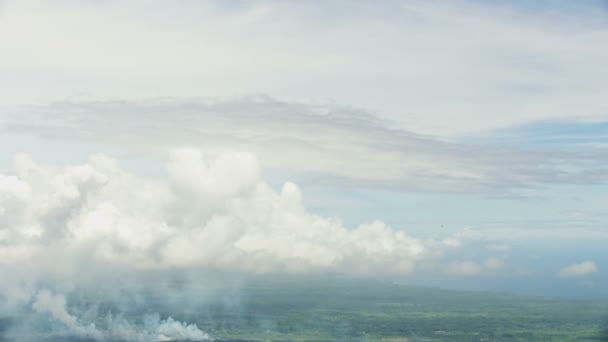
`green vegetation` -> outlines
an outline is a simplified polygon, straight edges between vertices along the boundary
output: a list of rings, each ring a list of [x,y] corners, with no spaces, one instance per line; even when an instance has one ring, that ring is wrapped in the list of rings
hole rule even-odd
[[[197,324],[215,337],[228,338],[282,339],[303,340],[377,340],[407,337],[411,340],[430,341],[601,341],[600,330],[608,311],[608,302],[557,299],[489,293],[457,291],[415,287],[384,282],[334,278],[311,280],[282,278],[270,281],[261,279],[249,281],[239,292],[239,305],[226,305],[218,302],[209,311],[207,319],[197,319]]]
[[[139,281],[136,289],[118,288],[116,292],[126,291],[124,295],[106,298],[94,291],[75,291],[70,298],[70,312],[87,313],[93,308],[98,314],[86,316],[97,320],[96,325],[102,328],[106,323],[103,318],[109,312],[121,312],[117,305],[122,305],[122,315],[133,320],[156,311],[163,317],[171,316],[178,320],[195,324],[216,339],[234,339],[298,341],[383,341],[390,342],[423,341],[469,342],[474,341],[539,341],[543,342],[592,341],[608,341],[608,331],[601,331],[608,318],[608,301],[574,300],[526,296],[498,293],[455,291],[402,285],[387,281],[338,277],[265,277],[213,282],[209,276],[200,281],[176,282],[171,290],[155,281]],[[3,325],[6,329],[12,322],[29,320],[25,312],[24,316],[0,319],[0,341],[14,341],[2,338]],[[30,317],[29,322],[36,322],[41,331],[52,322],[37,322],[41,317]],[[19,336],[42,336],[37,332],[31,332],[27,329],[22,329]],[[41,341],[62,341],[66,338],[53,334],[58,337]]]

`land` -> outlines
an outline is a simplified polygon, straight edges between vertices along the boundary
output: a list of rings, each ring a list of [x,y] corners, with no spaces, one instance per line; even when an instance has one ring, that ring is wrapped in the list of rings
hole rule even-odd
[[[344,279],[319,280],[313,283],[284,278],[270,282],[261,280],[251,282],[243,289],[246,294],[241,300],[239,311],[228,309],[224,306],[215,307],[213,320],[199,321],[199,325],[213,336],[227,338],[255,338],[263,340],[271,340],[428,341],[561,341],[608,341],[608,334],[602,330],[608,317],[608,301],[596,300],[578,300],[524,296],[511,294],[458,291],[409,286],[393,282]]]
[[[188,306],[179,311],[171,310],[174,318],[196,324],[218,341],[224,342],[237,340],[258,341],[384,341],[388,342],[431,341],[469,342],[474,341],[560,341],[608,341],[608,331],[604,330],[608,317],[608,300],[579,300],[520,295],[504,293],[472,292],[410,286],[387,280],[356,279],[345,277],[321,277],[313,279],[302,277],[254,277],[241,282],[239,287]],[[163,295],[155,292],[144,299],[150,307],[156,306],[163,313]],[[50,336],[47,341],[69,340]],[[0,324],[10,321],[6,317]]]

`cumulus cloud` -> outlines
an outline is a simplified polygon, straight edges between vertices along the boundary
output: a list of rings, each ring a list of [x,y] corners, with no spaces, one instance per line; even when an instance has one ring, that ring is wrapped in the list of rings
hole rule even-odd
[[[255,272],[276,271],[303,271],[327,269],[357,272],[410,273],[418,261],[439,256],[443,250],[455,246],[452,240],[420,240],[378,221],[360,225],[351,229],[344,226],[339,219],[322,217],[308,212],[302,204],[303,194],[297,185],[287,182],[277,192],[262,179],[256,158],[249,154],[230,152],[218,154],[207,154],[195,149],[179,149],[170,153],[168,181],[141,178],[122,170],[115,160],[102,156],[94,156],[85,164],[56,168],[39,165],[26,155],[20,155],[15,159],[14,175],[0,177],[0,217],[2,237],[0,265],[4,267],[34,261],[38,266],[47,264],[49,255],[60,261],[53,272],[77,272],[83,262],[118,265],[122,267],[145,268],[196,267],[230,269]]]
[[[584,261],[583,262],[571,264],[563,267],[557,274],[561,277],[579,277],[599,272],[599,271],[594,261]]]

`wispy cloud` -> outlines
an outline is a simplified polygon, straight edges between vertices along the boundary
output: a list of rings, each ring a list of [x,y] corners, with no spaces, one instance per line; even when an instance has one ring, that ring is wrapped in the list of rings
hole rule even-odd
[[[478,143],[462,143],[416,134],[394,127],[391,122],[379,119],[365,111],[336,105],[318,105],[277,100],[267,96],[256,96],[225,100],[154,100],[134,102],[63,102],[48,106],[17,107],[5,118],[1,128],[8,133],[24,133],[54,139],[100,142],[128,149],[166,150],[179,145],[195,145],[210,150],[233,149],[249,151],[259,156],[267,169],[283,171],[302,181],[309,179],[393,188],[453,192],[484,192],[516,190],[543,184],[591,184],[605,181],[607,173],[603,151],[592,150],[582,153],[552,149],[539,150]]]
[[[599,272],[598,268],[595,263],[596,262],[590,261],[584,261],[582,262],[568,265],[559,270],[558,276],[562,277],[579,277]]]

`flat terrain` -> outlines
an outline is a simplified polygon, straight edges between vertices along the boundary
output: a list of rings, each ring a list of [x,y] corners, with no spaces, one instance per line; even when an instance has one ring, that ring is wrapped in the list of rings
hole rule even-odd
[[[379,281],[356,281],[345,279],[328,279],[309,282],[286,279],[276,279],[271,282],[261,281],[249,283],[244,289],[238,311],[228,309],[224,306],[215,308],[212,320],[197,322],[204,330],[217,337],[256,337],[262,339],[356,340],[401,339],[428,341],[608,341],[606,335],[602,336],[601,328],[608,317],[608,301],[591,301],[556,299],[505,294],[470,292],[414,287]]]
[[[602,330],[608,316],[608,300],[575,300],[524,296],[496,293],[458,291],[408,286],[388,281],[376,281],[335,277],[316,278],[284,277],[260,277],[241,281],[238,286],[228,290],[218,285],[214,293],[207,288],[204,300],[196,300],[197,286],[183,288],[184,298],[179,297],[179,285],[169,301],[160,290],[137,296],[139,304],[128,304],[132,317],[149,312],[158,312],[163,316],[170,314],[176,319],[196,324],[215,339],[227,339],[323,341],[467,341],[608,341],[608,337]],[[69,299],[86,307],[87,296],[80,295]],[[99,312],[112,309],[115,304],[97,305]],[[8,325],[11,319],[5,318],[0,324]],[[46,341],[68,340],[54,337]],[[105,324],[101,321],[96,323],[100,328]]]

